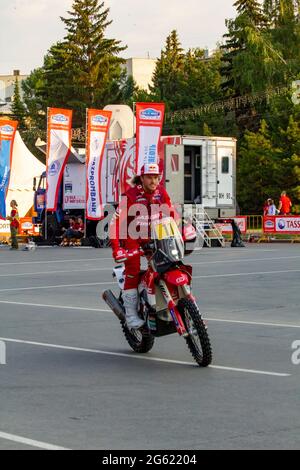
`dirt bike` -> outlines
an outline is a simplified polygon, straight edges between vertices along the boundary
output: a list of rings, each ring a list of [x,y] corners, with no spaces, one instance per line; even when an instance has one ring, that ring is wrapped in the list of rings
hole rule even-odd
[[[116,266],[113,270],[113,275],[117,280],[121,291],[117,299],[111,290],[106,290],[102,296],[105,301],[120,321],[126,339],[131,348],[138,353],[148,353],[154,345],[155,338],[177,333],[184,338],[193,357],[199,366],[206,367],[212,362],[212,349],[206,326],[199,311],[195,298],[192,293],[192,267],[183,263],[185,251],[185,244],[178,228],[174,220],[168,217],[151,224],[151,241],[143,246],[142,254],[146,256],[148,263],[148,269],[141,271],[138,289],[139,295],[139,315],[145,322],[143,327],[137,330],[129,329],[126,322],[122,296],[125,266]],[[127,254],[132,257],[140,253],[136,249]]]

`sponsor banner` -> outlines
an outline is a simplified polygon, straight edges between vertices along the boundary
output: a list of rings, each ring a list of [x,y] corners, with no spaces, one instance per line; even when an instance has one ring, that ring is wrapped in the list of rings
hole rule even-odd
[[[10,223],[11,222],[7,221],[0,220],[0,235],[4,235],[5,233],[5,235],[10,234]]]
[[[104,198],[105,187],[102,185],[101,172],[103,165],[103,158],[112,111],[89,109],[87,111],[87,120],[86,165],[86,179],[87,183],[86,194],[86,218],[90,220],[101,220],[104,216],[104,207],[105,203]]]
[[[44,210],[46,206],[46,197],[45,193],[41,193],[36,195],[36,208],[39,212]]]
[[[73,164],[67,164],[64,171],[63,198],[63,210],[76,209],[85,209],[86,203],[86,166],[82,164],[77,163]]]
[[[240,217],[235,217],[233,218],[236,222],[242,234],[246,234],[247,230],[247,217],[245,216],[238,216]],[[225,234],[229,234],[233,233],[232,227],[230,223],[224,222],[226,223],[220,223],[216,224],[220,231]]]
[[[10,176],[12,163],[13,147],[15,135],[17,129],[18,123],[17,121],[4,120],[0,120],[0,219],[5,221],[6,217],[6,198],[9,185]]]
[[[265,233],[277,233],[296,234],[300,234],[300,216],[282,216],[265,216],[263,219],[263,227]]]
[[[24,218],[20,218],[19,233],[21,235],[34,235],[35,233],[35,227],[33,223],[32,224],[32,220],[30,217],[26,217]]]
[[[62,178],[64,169],[70,152],[71,144],[72,110],[53,108],[48,108],[48,119],[47,142],[47,211],[55,211],[57,206],[58,193]]]
[[[136,103],[136,169],[135,173],[140,174],[141,169],[144,164],[159,163],[159,154],[158,149],[160,142],[164,117],[165,104],[161,103]]]

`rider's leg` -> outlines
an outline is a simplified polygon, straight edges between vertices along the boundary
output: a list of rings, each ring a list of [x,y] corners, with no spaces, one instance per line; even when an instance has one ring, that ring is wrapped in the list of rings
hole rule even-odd
[[[141,327],[144,323],[144,321],[139,317],[137,312],[138,306],[138,290],[136,289],[128,289],[123,291],[123,298],[126,315],[126,321],[129,328],[133,329],[137,329]]]
[[[123,298],[126,315],[127,324],[129,328],[137,329],[141,327],[145,322],[138,316],[138,288],[140,269],[140,256],[137,256],[125,262],[125,281],[123,294]],[[129,243],[126,243],[126,249],[131,250],[136,248],[140,245],[133,246],[133,242]]]

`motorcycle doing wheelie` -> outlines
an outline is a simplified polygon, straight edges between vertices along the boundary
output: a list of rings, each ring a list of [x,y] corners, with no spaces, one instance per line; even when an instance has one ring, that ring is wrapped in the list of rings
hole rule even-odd
[[[184,242],[180,232],[173,218],[166,217],[151,224],[151,241],[143,246],[143,253],[148,261],[148,269],[140,272],[139,293],[139,315],[144,321],[143,327],[137,330],[129,329],[126,322],[122,296],[122,292],[124,285],[124,266],[116,266],[113,271],[113,275],[117,280],[121,291],[117,299],[111,290],[106,290],[102,297],[119,319],[126,339],[131,348],[138,353],[146,353],[152,349],[156,337],[162,337],[176,332],[185,339],[190,351],[198,365],[204,367],[208,366],[212,360],[212,350],[206,326],[199,311],[195,298],[192,293],[192,267],[183,263],[185,248]],[[141,253],[136,250],[128,253],[131,257]]]

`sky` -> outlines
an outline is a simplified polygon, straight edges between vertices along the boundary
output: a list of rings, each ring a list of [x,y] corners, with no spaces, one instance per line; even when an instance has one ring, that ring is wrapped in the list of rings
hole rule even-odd
[[[129,46],[123,54],[123,58],[138,57],[158,57],[167,37],[173,29],[177,29],[182,46],[185,50],[194,47],[213,49],[218,42],[222,41],[222,35],[226,32],[225,19],[235,17],[234,0],[104,0],[106,6],[110,8],[109,18],[114,22],[106,29],[106,36],[121,40],[123,45]],[[71,9],[73,0],[0,0],[0,75],[11,74],[15,69],[19,69],[22,74],[26,74],[43,64],[43,58],[49,48],[57,41],[63,39],[65,31],[60,16],[68,17],[67,11]]]

